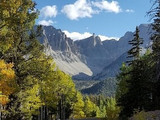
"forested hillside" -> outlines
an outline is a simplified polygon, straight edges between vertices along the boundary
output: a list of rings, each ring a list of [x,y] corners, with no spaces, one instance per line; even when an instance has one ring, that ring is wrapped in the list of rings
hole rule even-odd
[[[82,89],[81,91],[83,94],[87,94],[100,95],[100,94],[104,96],[110,96],[111,97],[112,95],[112,98],[115,94],[117,86],[116,88],[116,86],[117,82],[116,84],[117,81],[116,78],[109,78],[107,79],[94,84],[91,86],[87,88]]]

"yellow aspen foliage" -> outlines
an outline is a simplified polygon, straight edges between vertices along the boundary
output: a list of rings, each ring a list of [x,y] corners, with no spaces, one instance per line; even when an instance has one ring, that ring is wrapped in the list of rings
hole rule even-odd
[[[83,109],[86,116],[87,117],[95,117],[96,116],[95,113],[96,109],[96,105],[92,102],[88,96],[87,95],[84,99],[84,109]]]
[[[13,93],[15,88],[14,87],[15,84],[14,81],[15,74],[12,68],[13,66],[13,64],[11,63],[7,64],[3,61],[5,60],[0,60],[0,103],[4,105],[5,104],[6,104],[8,100],[8,96]]]
[[[76,97],[76,101],[73,105],[73,112],[70,117],[71,118],[75,118],[73,119],[77,118],[75,119],[80,118],[84,118],[85,117],[85,113],[83,111],[84,106],[83,97],[80,92],[77,92]]]
[[[116,99],[112,97],[110,99],[109,97],[107,101],[106,112],[106,116],[107,120],[118,120],[119,115],[120,111],[120,108],[116,105],[117,103],[116,104]]]
[[[9,100],[8,96],[4,95],[3,96],[1,90],[0,92],[0,102],[2,105],[6,105],[9,101]]]
[[[21,110],[27,119],[29,119],[33,116],[31,115],[36,115],[40,112],[38,110],[43,104],[41,101],[39,93],[40,89],[40,86],[37,84],[33,85],[33,86],[26,89],[27,90],[22,90],[17,94],[18,96],[18,100],[21,104],[20,110]]]
[[[54,65],[53,68],[54,68],[52,72],[50,72],[46,78],[45,76],[46,80],[46,81],[43,82],[43,87],[42,87],[44,94],[45,98],[44,96],[45,101],[49,101],[48,102],[47,104],[53,106],[53,107],[56,106],[57,102],[61,99],[61,95],[65,95],[66,97],[66,101],[69,101],[69,99],[74,97],[76,92],[74,83],[73,82],[70,77],[70,76],[59,70],[54,71],[55,67]]]

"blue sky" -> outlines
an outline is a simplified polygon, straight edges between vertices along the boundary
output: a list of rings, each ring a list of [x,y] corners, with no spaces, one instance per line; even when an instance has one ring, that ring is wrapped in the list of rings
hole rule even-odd
[[[121,37],[128,31],[134,31],[136,26],[141,25],[139,24],[149,23],[149,18],[150,17],[146,16],[146,12],[150,10],[152,3],[148,0],[113,0],[115,1],[107,0],[34,0],[37,4],[36,8],[40,11],[40,15],[36,22],[38,24],[48,25],[52,25],[56,28],[60,29],[66,33],[68,37],[70,37],[73,39],[82,39],[89,36],[93,33],[100,36],[104,41],[104,39],[117,38]]]

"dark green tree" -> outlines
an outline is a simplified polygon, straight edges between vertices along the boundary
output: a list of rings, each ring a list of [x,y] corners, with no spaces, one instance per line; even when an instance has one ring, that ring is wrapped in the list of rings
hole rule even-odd
[[[134,35],[134,39],[128,43],[132,45],[132,47],[128,52],[128,58],[130,58],[131,59],[127,62],[129,63],[128,68],[124,66],[121,73],[119,75],[118,79],[120,80],[119,83],[120,87],[119,85],[117,92],[118,101],[118,105],[121,106],[121,110],[120,117],[124,120],[133,115],[133,113],[136,109],[143,110],[149,110],[151,102],[151,92],[149,72],[150,64],[148,60],[149,60],[149,55],[147,54],[143,56],[140,56],[141,47],[140,46],[143,42],[143,41],[139,36],[139,31],[137,26],[136,28],[136,32]]]
[[[117,80],[118,80],[117,84],[116,95],[116,100],[118,100],[122,95],[126,94],[128,90],[127,85],[127,80],[131,79],[130,78],[130,76],[129,72],[131,68],[131,67],[128,66],[124,63],[123,63],[120,69],[120,72],[117,76]]]
[[[154,63],[153,72],[154,73],[153,76],[152,83],[153,81],[153,86],[152,88],[153,92],[152,96],[153,102],[153,109],[160,109],[160,101],[159,103],[160,99],[160,0],[155,0],[151,9],[148,13],[148,14],[151,18],[152,21],[153,19],[152,28],[154,32],[151,37],[152,42],[153,40],[152,48],[153,52],[152,53],[152,62]]]
[[[129,64],[130,65],[138,59],[139,59],[140,55],[141,48],[140,45],[144,43],[143,42],[142,37],[141,39],[139,35],[139,31],[138,27],[136,27],[136,31],[134,35],[134,39],[130,41],[129,40],[129,44],[133,47],[128,51],[128,55],[129,61],[127,61]]]

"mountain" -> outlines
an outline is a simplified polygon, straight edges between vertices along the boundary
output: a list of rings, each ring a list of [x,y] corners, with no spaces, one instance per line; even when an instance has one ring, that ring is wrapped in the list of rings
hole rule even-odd
[[[121,67],[122,63],[127,61],[127,52],[131,47],[128,43],[128,41],[133,39],[133,37],[134,33],[132,32],[128,32],[122,37],[121,37],[116,46],[117,48],[113,49],[118,51],[111,51],[114,52],[111,54],[116,54],[121,55],[115,59],[117,60],[115,60],[110,64],[104,67],[102,71],[91,78],[94,80],[103,80],[109,77],[115,77],[119,72],[119,68]],[[141,54],[144,54],[146,50],[146,48],[150,47],[152,43],[152,40],[151,42],[150,37],[153,32],[150,24],[141,24],[139,27],[140,32],[139,34],[141,38],[143,38],[144,41],[142,47],[141,45],[142,49]],[[109,47],[108,41],[106,41],[106,45],[108,45],[108,47]],[[114,46],[115,46],[116,42],[114,45],[113,44],[109,46]]]
[[[91,87],[98,83],[99,83],[99,81],[93,80],[87,80],[89,81],[85,80],[73,80],[73,81],[75,84],[76,89],[80,91],[84,89],[90,88]]]
[[[41,38],[40,37],[40,42],[45,45],[45,50],[46,54],[51,55],[59,68],[60,69],[65,72],[69,74],[76,80],[83,80],[94,79],[98,80],[107,78],[108,77],[115,77],[120,67],[122,62],[125,62],[126,58],[126,54],[129,49],[131,46],[128,45],[128,41],[133,39],[134,32],[126,32],[124,36],[122,37],[117,41],[113,39],[114,40],[109,40],[101,41],[100,37],[94,34],[86,39],[74,41],[66,36],[60,29],[57,29],[52,26],[43,26],[43,34]],[[140,31],[140,35],[144,40],[144,45],[142,46],[144,49],[150,45],[151,45],[150,37],[150,33],[153,33],[149,24],[141,24],[139,27]]]
[[[119,69],[124,61],[125,63],[127,59],[127,52],[123,54],[109,65],[103,68],[102,72],[101,72],[94,76],[93,77],[92,79],[95,80],[103,80],[110,77],[114,77],[119,73]]]
[[[73,40],[72,40],[65,35],[60,29],[56,29],[52,26],[44,26],[43,29],[43,35],[40,40],[40,42],[44,44],[45,48],[45,53],[48,55],[52,56],[58,67],[58,68],[67,73],[73,76],[81,73],[85,73],[90,76],[92,76],[92,72],[85,63],[84,59],[83,61],[83,57],[78,51],[78,49]]]
[[[109,78],[105,80],[104,80],[92,85],[91,87],[83,89],[80,91],[84,94],[93,94],[97,95],[101,94],[105,96],[111,96],[115,95],[116,89],[116,79],[114,78]]]

